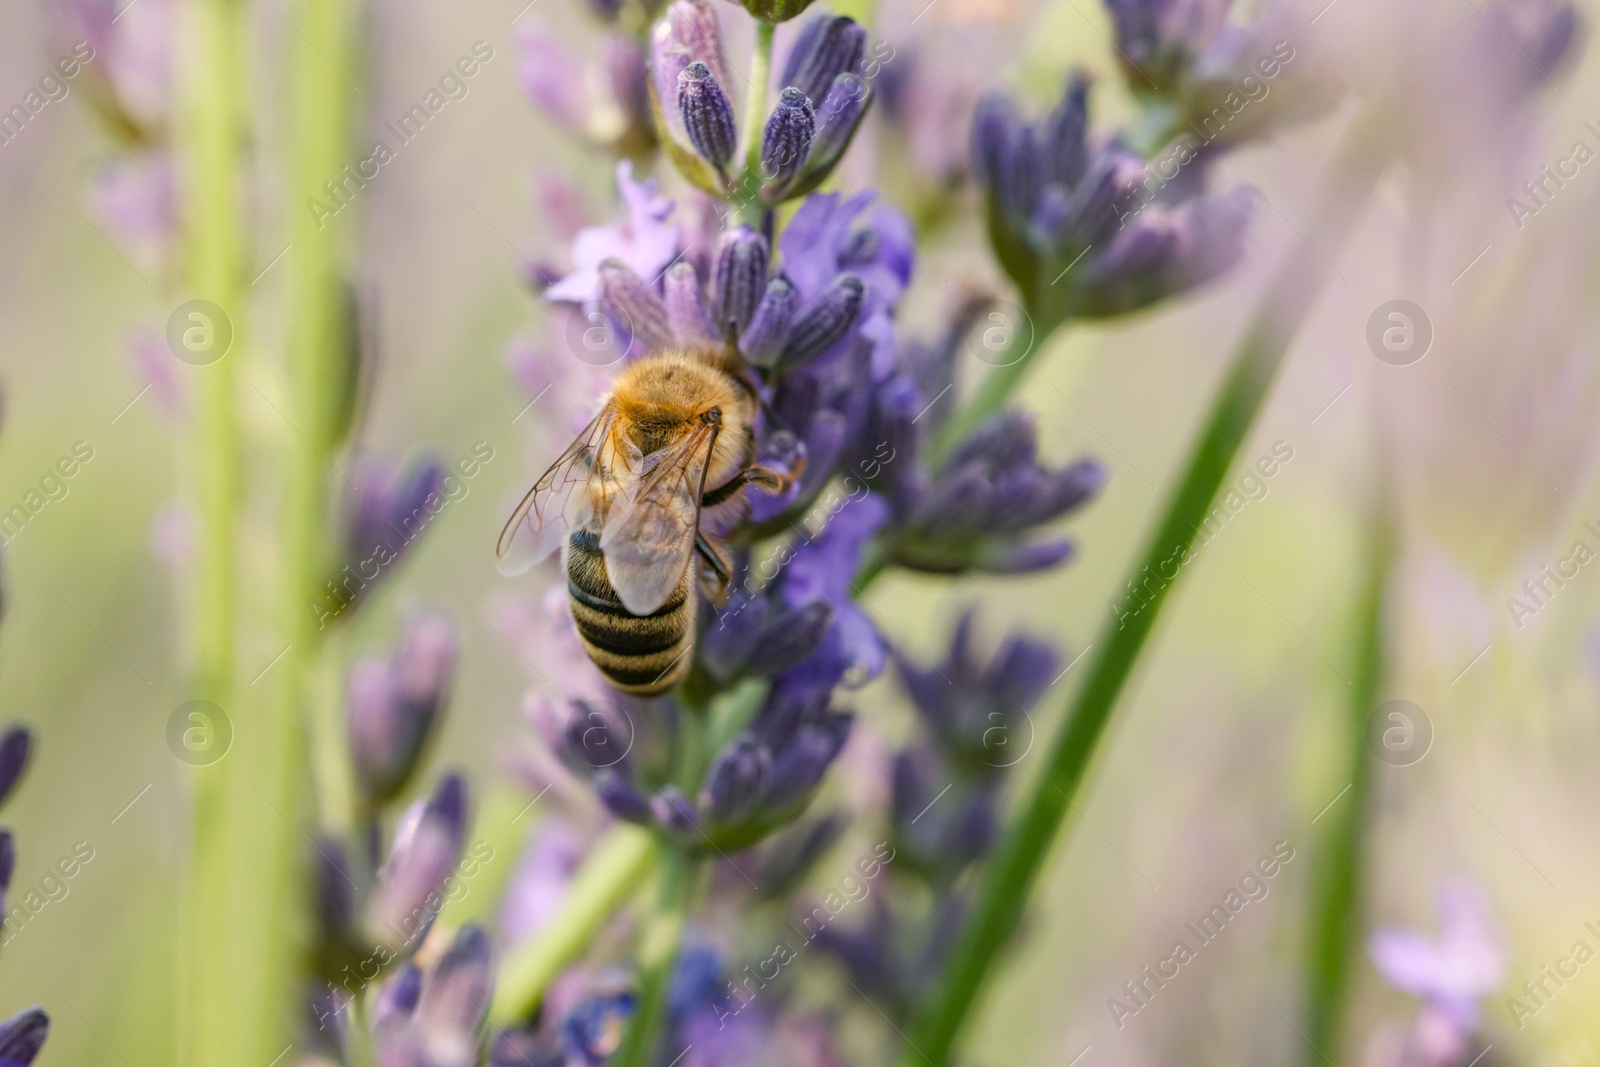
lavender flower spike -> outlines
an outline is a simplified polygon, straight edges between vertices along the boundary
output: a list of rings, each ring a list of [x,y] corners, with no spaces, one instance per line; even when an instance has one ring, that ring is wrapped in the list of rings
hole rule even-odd
[[[42,1008],[35,1006],[20,1011],[0,1025],[0,1067],[26,1067],[33,1062],[47,1038],[50,1024],[48,1015]]]
[[[783,89],[779,103],[769,118],[763,135],[762,166],[770,192],[764,188],[763,193],[770,200],[781,194],[790,181],[806,163],[816,129],[815,115],[811,102],[801,90],[793,86]]]
[[[678,75],[676,98],[680,115],[690,142],[698,154],[725,175],[736,148],[737,134],[731,102],[704,62],[695,61]]]

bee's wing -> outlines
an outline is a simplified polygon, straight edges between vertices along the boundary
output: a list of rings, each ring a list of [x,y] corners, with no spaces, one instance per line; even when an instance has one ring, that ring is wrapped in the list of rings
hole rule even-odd
[[[613,407],[608,403],[526,494],[502,530],[497,543],[497,565],[503,574],[520,574],[558,549],[571,529],[580,528],[592,519],[596,500],[606,500],[605,482],[615,478],[616,448],[611,436],[615,418]]]
[[[705,477],[718,426],[704,423],[667,450],[627,496],[626,500],[606,517],[599,544],[605,558],[607,576],[626,610],[640,617],[654,612],[669,598],[686,571],[696,538]]]

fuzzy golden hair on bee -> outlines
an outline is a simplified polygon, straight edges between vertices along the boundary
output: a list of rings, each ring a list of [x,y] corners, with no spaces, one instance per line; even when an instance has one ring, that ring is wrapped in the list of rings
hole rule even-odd
[[[501,534],[497,555],[512,573],[560,546],[574,622],[586,653],[611,683],[626,692],[646,696],[662,693],[683,678],[691,664],[700,595],[716,603],[725,597],[731,569],[718,531],[730,528],[746,511],[745,491],[752,483],[779,493],[790,483],[787,477],[755,464],[755,422],[760,403],[757,391],[725,347],[675,350],[646,357],[624,368],[604,398],[600,413],[529,492]]]

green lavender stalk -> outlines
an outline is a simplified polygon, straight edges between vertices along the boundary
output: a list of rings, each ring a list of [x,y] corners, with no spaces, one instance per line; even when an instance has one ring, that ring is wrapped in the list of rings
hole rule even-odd
[[[310,890],[302,829],[310,820],[304,798],[312,764],[307,758],[307,715],[325,706],[318,683],[322,633],[314,609],[333,552],[328,511],[347,369],[337,220],[315,218],[307,204],[345,163],[353,89],[341,68],[347,67],[349,10],[338,0],[302,0],[292,20],[299,32],[288,37],[288,211],[290,246],[285,259],[287,319],[285,342],[288,394],[282,415],[289,424],[282,436],[286,466],[281,514],[282,565],[278,624],[287,650],[272,674],[272,704],[261,755],[255,848],[261,872],[255,893],[247,964],[260,974],[253,984],[257,1023],[235,1043],[240,1062],[266,1063],[283,1049],[292,1027]]]
[[[761,163],[763,130],[776,24],[758,18],[755,22],[755,37],[750,66],[749,79],[741,135],[743,142],[744,171],[738,186],[741,221],[759,228],[765,208],[758,192],[762,182]]]
[[[1342,782],[1348,782],[1348,796],[1338,798],[1326,813],[1329,821],[1316,854],[1322,858],[1312,878],[1311,939],[1306,962],[1307,1004],[1305,1066],[1315,1067],[1338,1054],[1338,1040],[1348,992],[1350,968],[1359,948],[1361,896],[1375,759],[1368,740],[1368,723],[1383,683],[1385,635],[1384,624],[1385,592],[1394,552],[1392,518],[1386,505],[1372,521],[1366,578],[1356,624],[1358,659],[1343,722]]]
[[[1187,556],[1199,527],[1264,402],[1294,336],[1307,317],[1330,268],[1329,256],[1338,255],[1386,164],[1389,150],[1375,139],[1379,123],[1363,121],[1341,149],[1328,176],[1316,222],[1277,273],[1227,373],[1154,534],[1133,568],[1118,618],[1097,638],[1085,681],[1069,709],[1068,719],[1048,753],[1048,764],[1007,831],[948,964],[938,991],[924,1006],[908,1038],[900,1067],[945,1064],[998,956],[1026,906],[1031,886],[1052,844],[1121,694],[1174,582],[1165,582],[1146,594],[1141,584],[1145,576]]]
[[[240,147],[244,142],[242,12],[237,0],[197,0],[186,7],[188,47],[180,55],[178,157],[185,174],[183,216],[186,281],[191,297],[211,301],[231,320],[232,347],[222,358],[193,370],[198,380],[197,435],[200,519],[195,644],[198,695],[237,715],[232,703],[236,598],[236,508],[239,489],[239,449],[235,410],[236,366],[241,356],[245,295],[242,279],[245,248]],[[187,888],[189,923],[185,923],[178,1053],[181,1063],[196,1065],[225,1063],[231,1017],[240,1005],[229,1001],[229,932],[240,919],[230,896],[230,839],[235,828],[230,803],[237,795],[237,762],[222,761],[195,769],[193,855]]]

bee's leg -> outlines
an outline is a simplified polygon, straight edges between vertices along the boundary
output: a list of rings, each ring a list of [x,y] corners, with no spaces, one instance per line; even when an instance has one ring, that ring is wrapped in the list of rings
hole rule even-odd
[[[720,549],[701,532],[696,533],[696,549],[704,564],[699,573],[702,589],[713,604],[719,607],[726,603],[732,576],[730,563]]]

